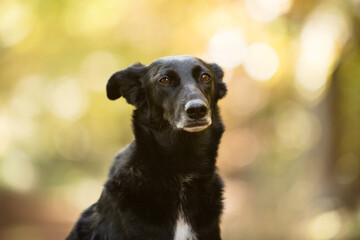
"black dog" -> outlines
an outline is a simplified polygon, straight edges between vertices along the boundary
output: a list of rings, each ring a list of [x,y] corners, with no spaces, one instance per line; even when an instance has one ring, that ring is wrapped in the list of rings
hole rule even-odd
[[[224,128],[220,118],[217,103],[226,93],[226,87],[222,80],[223,72],[217,64],[208,64],[201,60],[190,56],[162,57],[147,66],[135,64],[112,75],[107,84],[107,95],[112,101],[123,96],[128,102],[136,107],[133,114],[133,128],[135,140],[115,157],[115,161],[110,171],[109,176],[99,200],[84,212],[67,239],[72,240],[132,240],[141,239],[164,240],[220,240],[219,221],[223,206],[222,201],[223,183],[217,172],[216,161],[218,147]]]

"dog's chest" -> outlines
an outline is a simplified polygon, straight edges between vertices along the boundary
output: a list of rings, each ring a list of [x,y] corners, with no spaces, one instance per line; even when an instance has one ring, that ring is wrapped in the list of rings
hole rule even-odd
[[[182,210],[180,209],[175,227],[175,229],[174,240],[197,240],[196,236],[191,227],[191,226],[186,219]]]
[[[179,193],[180,203],[177,220],[175,226],[174,236],[174,240],[197,240],[196,234],[194,232],[187,218],[184,213],[182,204],[183,205],[184,201],[186,198],[186,184],[190,183],[192,181],[193,177],[194,176],[188,176],[180,179],[180,191]]]

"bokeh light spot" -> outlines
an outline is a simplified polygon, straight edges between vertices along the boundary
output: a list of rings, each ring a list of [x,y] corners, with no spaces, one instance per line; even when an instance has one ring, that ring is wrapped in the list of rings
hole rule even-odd
[[[344,43],[347,40],[349,32],[348,27],[343,15],[338,11],[332,8],[327,8],[319,7],[308,19],[303,28],[300,39],[300,55],[296,67],[295,77],[296,81],[296,85],[301,95],[308,99],[313,101],[320,97],[324,91],[326,86],[328,77],[332,70],[332,65],[334,64],[336,57],[339,53],[339,49]]]
[[[331,239],[337,235],[341,229],[342,223],[340,214],[336,211],[329,211],[331,212],[327,212],[320,214],[313,219],[310,223],[309,230],[309,235],[311,239],[316,240],[326,240]]]
[[[40,75],[27,75],[22,77],[16,85],[13,91],[11,100],[10,102],[11,110],[15,113],[21,116],[31,118],[38,116],[42,111],[43,104],[42,103],[42,91],[44,86],[43,82],[44,78]]]
[[[251,17],[256,20],[262,22],[270,22],[274,20],[281,14],[283,14],[290,10],[293,1],[291,0],[245,0],[245,8]]]
[[[1,164],[2,176],[4,181],[8,187],[14,190],[20,191],[22,192],[31,190],[34,186],[36,182],[36,169],[34,165],[27,155],[21,152],[14,150],[5,155],[2,160]]]
[[[6,4],[6,2],[0,4],[0,38],[2,45],[6,47],[11,46],[23,40],[29,33],[32,28],[33,24],[33,17],[29,6],[22,4]]]
[[[216,62],[225,68],[234,68],[240,65],[243,61],[246,53],[247,43],[244,33],[240,29],[234,28],[223,30],[214,35],[210,41],[208,47],[209,55],[212,61]]]
[[[6,113],[0,113],[0,155],[7,149],[11,142],[11,132],[10,130],[11,126],[10,119],[8,118]]]
[[[51,83],[50,83],[45,94],[45,102],[47,105],[49,110],[56,116],[60,118],[71,120],[75,120],[82,116],[82,114],[86,111],[87,107],[87,99],[85,93],[77,81],[78,80],[67,77],[63,77]]]
[[[268,80],[273,77],[277,70],[279,66],[279,59],[277,54],[273,47],[265,43],[254,43],[249,46],[245,59],[244,64],[244,68],[247,74],[254,79],[260,81],[264,81]]]

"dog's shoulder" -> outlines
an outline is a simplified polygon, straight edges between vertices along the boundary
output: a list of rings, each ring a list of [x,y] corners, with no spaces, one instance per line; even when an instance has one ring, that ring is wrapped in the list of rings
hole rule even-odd
[[[88,240],[111,239],[115,239],[122,240],[124,239],[121,221],[119,216],[111,201],[111,199],[106,192],[103,191],[99,200],[94,204],[84,211],[72,230],[70,234],[66,240]]]
[[[134,141],[125,147],[115,155],[114,160],[109,172],[108,179],[105,184],[104,195],[111,197],[108,199],[116,199],[115,201],[123,200],[132,195],[134,192],[139,191],[139,187],[143,187],[146,183],[147,178],[144,174],[143,169],[135,164],[133,160],[137,152],[136,142]]]
[[[118,173],[121,168],[128,162],[134,152],[135,146],[135,142],[132,142],[126,146],[115,155],[112,166],[111,166],[108,177],[110,179],[114,177],[116,173]]]
[[[94,234],[95,236],[98,230],[97,228],[101,219],[100,215],[97,209],[97,204],[94,204],[91,206],[82,213],[80,219],[79,219],[66,240],[75,240],[90,239],[94,239]]]

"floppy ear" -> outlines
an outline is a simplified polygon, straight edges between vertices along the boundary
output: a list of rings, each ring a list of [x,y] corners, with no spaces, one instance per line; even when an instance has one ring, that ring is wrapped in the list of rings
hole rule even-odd
[[[114,73],[110,78],[106,86],[107,96],[110,100],[115,100],[123,96],[129,104],[131,104],[135,106],[139,106],[145,100],[145,96],[144,90],[141,85],[141,78],[145,75],[146,71],[146,67],[139,63],[137,63],[121,71]]]
[[[222,98],[226,95],[227,91],[227,88],[223,80],[224,73],[221,67],[218,65],[214,63],[211,63],[210,65],[212,70],[215,75],[216,79],[215,80],[215,97],[217,100]]]

